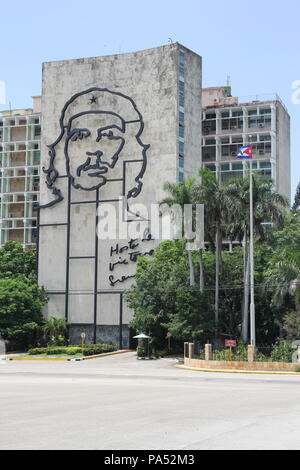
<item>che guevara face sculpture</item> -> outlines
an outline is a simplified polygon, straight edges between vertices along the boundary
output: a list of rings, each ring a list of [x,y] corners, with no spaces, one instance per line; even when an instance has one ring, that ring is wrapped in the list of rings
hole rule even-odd
[[[137,196],[142,188],[142,179],[146,169],[146,152],[149,146],[143,144],[140,138],[144,128],[142,116],[133,100],[124,94],[100,88],[90,88],[71,97],[64,107],[59,121],[61,132],[56,141],[48,146],[50,160],[48,168],[43,168],[48,188],[52,190],[55,200],[41,207],[49,207],[61,201],[64,197],[57,185],[58,172],[55,165],[59,152],[64,154],[66,173],[73,188],[85,191],[91,191],[96,190],[117,179],[125,181],[125,164],[135,163],[135,172],[133,180],[124,195],[128,198]]]

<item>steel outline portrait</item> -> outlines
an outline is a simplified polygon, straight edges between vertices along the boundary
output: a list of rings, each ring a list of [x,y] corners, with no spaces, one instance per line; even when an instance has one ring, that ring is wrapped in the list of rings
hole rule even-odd
[[[135,138],[137,143],[141,150],[141,159],[127,159],[124,163],[140,162],[139,172],[134,179],[134,186],[123,192],[123,194],[128,199],[137,197],[140,193],[143,185],[142,181],[147,165],[147,157],[146,153],[150,145],[145,145],[141,140],[141,135],[144,129],[144,122],[141,114],[132,98],[122,93],[113,91],[106,88],[101,88],[93,87],[73,95],[66,103],[62,110],[59,121],[60,133],[58,137],[52,144],[48,145],[50,161],[48,167],[43,167],[43,171],[46,175],[46,185],[52,192],[55,199],[48,203],[40,206],[41,209],[53,206],[64,199],[62,192],[57,186],[56,182],[59,177],[59,173],[55,165],[55,160],[57,157],[57,152],[56,148],[65,136],[64,153],[66,168],[66,175],[74,188],[86,191],[94,191],[104,186],[107,182],[106,174],[109,170],[114,168],[117,163],[125,145],[126,135],[126,126],[137,122],[138,128]],[[81,140],[91,136],[91,130],[86,128],[80,129],[72,129],[72,124],[75,120],[88,115],[108,116],[118,121],[118,124],[113,124],[97,129],[97,136],[96,141],[100,142],[103,137],[119,143],[109,161],[102,160],[103,154],[101,151],[93,152],[86,152],[87,156],[86,161],[77,167],[76,171],[72,171],[70,167],[70,160],[69,155],[70,147],[77,139]],[[124,100],[124,107],[129,106],[130,115],[133,119],[125,119],[118,113],[111,110],[103,110],[98,102],[97,92],[100,92],[112,98]],[[67,113],[72,106],[76,106],[76,100],[89,95],[93,94],[86,103],[86,109],[67,118]],[[82,173],[92,170],[96,172],[90,174],[92,183],[90,187],[83,186],[79,180]],[[90,157],[96,157],[96,163],[91,163]],[[117,130],[119,136],[114,136],[112,130]],[[95,105],[93,109],[88,109],[88,104]]]

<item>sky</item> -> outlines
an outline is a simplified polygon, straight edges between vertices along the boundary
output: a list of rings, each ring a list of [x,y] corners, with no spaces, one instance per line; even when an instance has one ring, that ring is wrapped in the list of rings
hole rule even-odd
[[[34,0],[16,0],[12,2],[1,2],[0,17],[2,43],[0,59],[0,83],[5,82],[6,102],[0,105],[0,110],[7,109],[10,101],[12,109],[32,107],[31,96],[41,94],[42,62],[131,52],[163,45],[171,41],[181,43],[203,57],[203,87],[224,85],[229,75],[231,79],[233,96],[244,96],[277,93],[287,107],[291,117],[292,153],[292,199],[300,179],[300,63],[299,59],[300,45],[299,21],[300,15],[300,0],[273,1],[269,0],[184,0],[153,0],[149,1],[133,0],[115,0],[111,2],[100,0],[46,0],[42,2]]]

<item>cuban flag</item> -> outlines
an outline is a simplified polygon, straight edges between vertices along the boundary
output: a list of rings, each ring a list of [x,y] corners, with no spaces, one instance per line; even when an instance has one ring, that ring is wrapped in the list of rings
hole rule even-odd
[[[240,153],[238,154],[236,158],[243,159],[252,159],[253,157],[253,146],[252,144],[250,145],[243,146],[240,150]]]

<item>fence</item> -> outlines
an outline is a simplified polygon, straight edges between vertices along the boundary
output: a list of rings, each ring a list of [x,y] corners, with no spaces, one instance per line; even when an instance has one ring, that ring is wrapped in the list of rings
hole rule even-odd
[[[274,346],[260,346],[256,347],[239,344],[235,347],[227,348],[213,347],[209,344],[196,343],[185,343],[184,348],[184,361],[185,365],[200,368],[246,369],[259,370],[277,370],[294,371],[296,364],[300,364],[300,346],[293,346],[286,343],[281,343]]]

